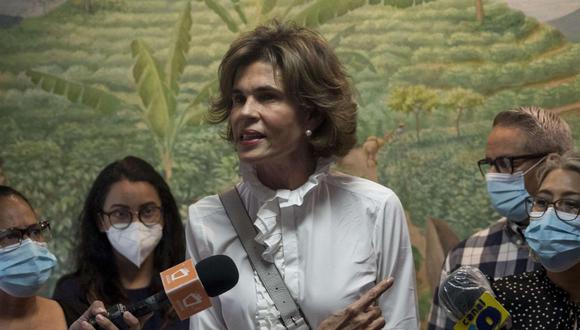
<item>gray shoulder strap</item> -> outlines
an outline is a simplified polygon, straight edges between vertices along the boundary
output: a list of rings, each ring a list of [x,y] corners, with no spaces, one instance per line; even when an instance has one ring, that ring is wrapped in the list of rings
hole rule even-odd
[[[249,216],[244,206],[236,187],[232,189],[219,195],[220,199],[231,222],[236,231],[253,267],[256,271],[270,296],[281,315],[281,319],[285,327],[290,330],[309,330],[310,328],[298,305],[296,304],[278,270],[274,263],[269,263],[263,260],[261,256],[266,247],[257,243],[254,239],[257,233]]]

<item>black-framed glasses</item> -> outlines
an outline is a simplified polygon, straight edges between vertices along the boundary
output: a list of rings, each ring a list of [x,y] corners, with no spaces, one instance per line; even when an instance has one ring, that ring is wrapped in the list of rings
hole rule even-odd
[[[565,221],[571,221],[576,219],[580,213],[580,201],[569,199],[561,199],[551,202],[546,199],[538,197],[528,197],[526,200],[526,208],[531,219],[538,218],[542,217],[550,206],[553,206],[556,215],[560,220]]]
[[[546,156],[546,153],[539,154],[535,154],[516,156],[504,156],[498,157],[494,159],[489,158],[485,158],[478,161],[477,164],[481,173],[484,177],[489,171],[492,166],[500,173],[506,173],[513,174],[514,170],[516,167],[515,162],[522,160],[538,159]]]
[[[162,211],[161,207],[154,205],[146,205],[141,207],[138,212],[134,212],[127,208],[118,208],[113,210],[109,212],[101,211],[101,214],[107,217],[110,223],[114,228],[122,230],[127,228],[131,224],[133,220],[133,216],[136,215],[137,219],[143,223],[146,226],[150,227],[156,224],[160,223],[162,216]]]
[[[50,224],[48,220],[41,220],[39,223],[31,225],[24,229],[16,228],[12,228],[4,229],[0,230],[0,248],[3,248],[11,246],[15,248],[19,247],[22,241],[26,237],[38,242],[45,242],[49,241],[51,237],[50,232]]]

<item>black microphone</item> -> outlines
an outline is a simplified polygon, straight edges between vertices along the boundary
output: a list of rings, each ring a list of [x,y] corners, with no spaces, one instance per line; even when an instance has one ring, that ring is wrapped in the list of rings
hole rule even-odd
[[[469,266],[461,266],[447,277],[441,284],[438,293],[439,300],[449,316],[456,323],[453,329],[456,330],[464,329],[475,330],[496,330],[501,329],[503,325],[511,326],[511,319],[508,312],[496,299],[487,277],[477,268]]]
[[[230,257],[223,255],[215,255],[202,260],[194,266],[191,259],[164,271],[160,275],[165,289],[137,303],[126,306],[122,304],[115,304],[108,309],[106,315],[118,328],[126,328],[123,318],[123,314],[126,310],[136,317],[140,317],[165,307],[170,304],[174,307],[178,315],[182,320],[202,310],[211,307],[210,297],[214,297],[228,291],[237,284],[239,276],[236,265]],[[88,322],[96,329],[101,329],[93,316]]]

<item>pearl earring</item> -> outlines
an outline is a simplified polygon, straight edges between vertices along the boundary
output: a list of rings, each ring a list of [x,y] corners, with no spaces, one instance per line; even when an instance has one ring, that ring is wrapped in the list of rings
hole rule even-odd
[[[305,134],[308,138],[309,137],[312,135],[312,131],[309,129],[308,128],[305,132]]]

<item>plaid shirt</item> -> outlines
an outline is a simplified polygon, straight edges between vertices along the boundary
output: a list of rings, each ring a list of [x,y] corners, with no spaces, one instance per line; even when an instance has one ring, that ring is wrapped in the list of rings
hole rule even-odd
[[[478,267],[486,275],[495,279],[516,274],[533,271],[539,269],[540,265],[529,258],[529,250],[522,233],[522,228],[502,218],[492,225],[461,242],[448,253],[442,271],[440,282],[444,280],[450,272],[463,265]],[[454,323],[447,315],[443,307],[439,305],[438,288],[436,288],[431,309],[428,326],[428,330],[453,329]]]

